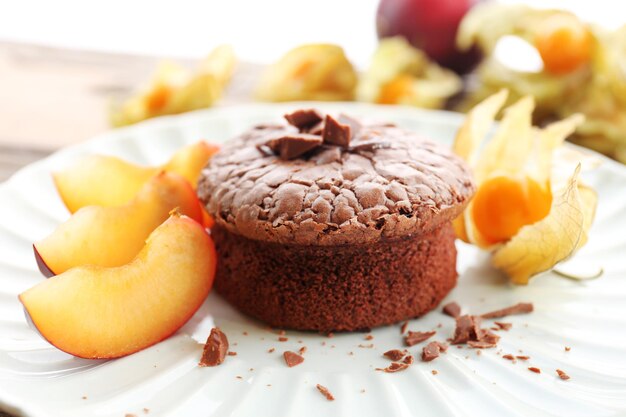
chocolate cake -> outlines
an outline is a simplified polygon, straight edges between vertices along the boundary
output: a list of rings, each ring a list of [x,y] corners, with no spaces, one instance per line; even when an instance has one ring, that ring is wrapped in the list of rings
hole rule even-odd
[[[211,160],[202,172],[198,187],[199,196],[216,222],[212,232],[219,256],[215,287],[219,294],[243,312],[277,327],[325,332],[363,330],[420,316],[434,308],[456,284],[456,253],[451,220],[461,213],[474,191],[470,173],[464,162],[444,146],[389,124],[365,124],[346,116],[325,116],[314,110],[301,110],[285,116],[289,123],[257,126],[229,142]]]

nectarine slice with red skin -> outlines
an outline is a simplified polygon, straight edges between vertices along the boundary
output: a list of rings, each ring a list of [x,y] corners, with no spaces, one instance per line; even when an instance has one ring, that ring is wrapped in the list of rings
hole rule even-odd
[[[151,177],[163,170],[181,175],[195,188],[201,170],[211,157],[220,148],[216,145],[201,141],[182,148],[174,154],[168,163],[158,167],[144,167],[130,163],[116,157],[100,155],[87,156],[78,160],[70,166],[53,174],[54,183],[64,203],[72,214],[83,207],[93,205],[111,207],[127,204]]]
[[[152,233],[140,253],[128,264],[118,267],[108,268],[97,266],[78,267],[44,281],[18,296],[32,322],[42,336],[60,350],[82,358],[104,359],[120,357],[139,351],[166,339],[186,323],[203,303],[212,286],[216,268],[216,255],[213,241],[200,224],[185,216],[174,215]]]
[[[120,266],[130,262],[144,246],[145,240],[154,230],[168,218],[170,211],[176,208],[182,213],[202,224],[204,214],[196,194],[187,181],[181,176],[173,173],[161,172],[150,179],[130,203],[119,207],[106,207],[92,206],[82,208],[67,221],[59,226],[51,235],[34,245],[37,260],[44,275],[63,273],[73,267],[85,265],[95,265],[107,267]]]

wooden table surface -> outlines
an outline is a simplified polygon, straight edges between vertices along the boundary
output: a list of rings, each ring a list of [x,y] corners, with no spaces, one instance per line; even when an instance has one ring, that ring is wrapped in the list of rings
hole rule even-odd
[[[81,142],[109,129],[106,110],[112,96],[127,94],[149,77],[158,61],[163,58],[60,49],[33,45],[0,42],[0,182],[4,181],[16,170],[65,146]],[[250,100],[252,88],[260,69],[258,65],[240,62],[231,84],[219,105],[225,105]],[[193,67],[194,61],[188,60],[181,63]]]

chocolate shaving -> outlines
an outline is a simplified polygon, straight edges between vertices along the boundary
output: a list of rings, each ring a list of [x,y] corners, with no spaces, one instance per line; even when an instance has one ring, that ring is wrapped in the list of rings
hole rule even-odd
[[[567,346],[563,349],[568,352],[571,350],[571,349],[572,348]]]
[[[226,354],[229,356],[236,356],[237,354],[237,352],[231,351],[230,351]]]
[[[541,373],[541,370],[539,368],[535,367],[530,367],[527,369],[535,373]]]
[[[466,343],[471,340],[476,341],[479,339],[481,318],[477,316],[465,315],[456,318],[456,325],[454,337],[451,343],[454,344],[461,344]]]
[[[433,369],[432,371],[431,369],[431,374],[433,375],[437,375],[438,373],[438,371]]]
[[[405,322],[401,325],[400,331],[402,335],[403,334],[406,333],[408,326],[409,322],[407,321]]]
[[[198,366],[204,367],[208,366],[210,367],[219,365],[223,363],[227,354],[229,345],[226,335],[218,328],[212,328],[204,347],[202,356]]]
[[[409,365],[405,363],[394,362],[385,368],[376,368],[377,371],[383,371],[388,373],[392,373],[402,371],[408,368],[410,366]]]
[[[383,355],[389,359],[393,361],[398,361],[402,359],[406,355],[406,351],[402,351],[398,349],[394,349],[386,352]]]
[[[412,365],[414,362],[414,357],[412,355],[408,355],[403,359],[403,363],[404,363],[408,365]]]
[[[486,341],[468,341],[467,344],[472,348],[480,349],[489,348],[493,348],[497,346],[497,344],[495,343],[490,342]]]
[[[307,352],[307,348],[306,346],[302,346],[298,351],[299,354],[302,355]]]
[[[511,361],[515,360],[515,357],[511,354],[507,354],[502,356],[503,359],[511,360]]]
[[[525,361],[531,358],[528,356],[522,355],[518,355],[517,354],[516,359],[520,360]]]
[[[507,331],[511,329],[512,327],[512,323],[508,323],[495,321],[494,324],[501,330]]]
[[[560,378],[560,379],[565,380],[571,379],[570,378],[570,376],[563,371],[559,369],[556,369],[556,372]]]
[[[275,348],[271,347],[273,348],[268,349],[268,353],[273,353],[275,350]]]
[[[281,336],[279,338],[278,336],[278,341],[281,342],[285,342],[289,340],[287,337]]]
[[[443,306],[442,312],[445,314],[454,318],[458,318],[459,317],[461,312],[461,308],[458,303],[454,302],[451,302]]]
[[[365,340],[369,341],[374,339],[373,335],[369,334],[365,336]]]
[[[348,147],[353,134],[351,126],[347,124],[342,124],[330,115],[326,115],[322,132],[322,136],[324,143],[338,146],[346,148]]]
[[[281,159],[286,160],[294,159],[319,146],[323,143],[322,139],[320,136],[303,133],[296,133],[292,134],[285,134],[285,135],[268,141],[265,145],[269,147],[274,152],[278,154]]]
[[[521,302],[512,306],[498,310],[486,313],[481,315],[481,317],[486,319],[499,318],[505,317],[511,315],[524,314],[531,313],[534,309],[532,303],[525,303]]]
[[[478,332],[478,337],[477,341],[484,342],[496,345],[500,339],[500,336],[490,331],[491,330],[480,329]]]
[[[284,117],[288,123],[297,128],[302,132],[316,125],[324,119],[324,117],[321,113],[314,109],[301,109],[295,111],[291,113],[285,114]]]
[[[292,367],[296,366],[300,364],[304,361],[304,358],[300,355],[294,352],[290,351],[286,351],[283,353],[284,359],[288,367]]]
[[[372,348],[375,346],[372,344],[359,344],[358,347],[361,348]]]
[[[404,341],[407,346],[412,346],[416,344],[420,343],[428,339],[436,334],[436,331],[421,332],[419,331],[413,332],[415,331],[409,331],[407,336],[405,336]]]
[[[423,349],[422,354],[422,361],[427,362],[431,361],[439,357],[441,352],[447,351],[447,345],[444,344],[437,341],[429,342]]]
[[[328,401],[334,401],[335,399],[334,397],[327,388],[319,384],[317,384],[316,387],[320,393],[322,393]]]

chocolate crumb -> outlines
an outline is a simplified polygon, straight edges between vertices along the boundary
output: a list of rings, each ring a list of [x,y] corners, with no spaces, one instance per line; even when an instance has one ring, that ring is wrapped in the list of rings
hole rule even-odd
[[[541,373],[541,370],[539,368],[535,367],[530,367],[527,369],[535,373]]]
[[[307,351],[307,347],[306,346],[302,346],[298,351],[299,354],[302,355]]]
[[[335,399],[334,397],[327,388],[319,384],[317,384],[316,387],[320,393],[321,393],[325,396],[328,401],[334,401]]]
[[[304,358],[300,355],[294,352],[290,351],[286,351],[283,353],[284,359],[288,367],[292,367],[296,366],[300,364],[304,361]]]
[[[441,343],[437,341],[429,342],[423,349],[422,354],[422,361],[428,362],[433,360],[439,357],[441,352],[445,352],[447,349],[447,345]]]
[[[494,333],[489,330],[480,329],[478,332],[478,341],[496,345],[500,339],[500,338],[501,337]]]
[[[365,340],[369,341],[374,339],[373,335],[369,334],[365,336]]]
[[[512,306],[490,312],[482,314],[481,317],[486,319],[499,318],[505,317],[511,315],[524,314],[531,313],[534,309],[533,304],[521,302]]]
[[[226,335],[218,328],[213,328],[205,344],[199,366],[203,367],[208,366],[217,366],[224,362],[229,346]]]
[[[244,336],[248,336],[248,332],[247,331],[243,331],[242,333]]]
[[[406,354],[406,351],[402,351],[398,349],[394,349],[386,352],[382,355],[393,361],[398,361],[402,359]]]
[[[278,341],[280,342],[284,342],[288,341],[288,338],[283,336],[279,336],[281,337],[278,337]]]
[[[282,329],[278,331],[278,335],[281,336],[285,336],[286,334],[285,330],[282,330]]]
[[[408,365],[404,363],[394,362],[385,368],[376,368],[377,371],[383,371],[389,373],[393,373],[397,372],[402,371],[408,368],[409,365]]]
[[[83,401],[84,400],[87,400],[87,396],[82,396]]]
[[[284,115],[284,117],[288,123],[297,128],[302,132],[313,127],[322,121],[324,117],[321,113],[314,109],[301,109]]]
[[[571,349],[571,347],[566,346],[565,349],[565,351],[569,352]]]
[[[507,355],[503,355],[502,358],[505,359],[513,361],[516,358],[511,354],[505,354]]]
[[[126,416],[124,417],[138,417],[134,414],[128,413],[124,415]]]
[[[241,376],[236,376],[237,379],[243,379],[243,377]]]
[[[332,338],[334,337],[334,333],[330,332],[328,334],[327,332],[327,336],[328,338]]]
[[[560,378],[560,379],[565,380],[569,380],[570,378],[570,376],[563,371],[559,369],[556,369],[556,372]]]
[[[436,331],[432,331],[422,332],[418,331],[414,332],[415,331],[409,331],[407,336],[405,336],[404,341],[407,346],[412,346],[416,344],[420,343],[428,339],[436,334]]]
[[[143,412],[146,414],[149,414],[150,410],[147,408],[143,408]]]
[[[321,344],[322,346],[326,346],[326,342],[324,341],[322,341]]]
[[[442,328],[443,324],[442,326],[442,323],[438,323],[436,327],[438,328]]]
[[[359,344],[358,347],[361,348],[373,348],[374,346],[374,344]]]
[[[251,372],[254,371],[254,368],[249,368],[250,373]]]
[[[226,354],[229,356],[236,356],[237,354],[237,352],[231,351],[230,351]]]
[[[433,375],[437,375],[438,373],[438,371],[433,369],[432,371],[431,369],[431,374]]]
[[[414,362],[414,357],[412,355],[408,355],[403,359],[403,363],[404,363],[408,365],[412,365]]]
[[[275,350],[275,348],[273,347],[269,349],[268,348],[268,353],[273,353]]]
[[[494,324],[500,329],[506,331],[510,330],[512,327],[512,323],[508,323],[495,321]]]
[[[480,350],[476,350],[476,355],[481,355],[482,353],[482,351]]]
[[[349,353],[348,351],[348,355],[353,356],[354,354],[354,352],[350,351]]]
[[[409,322],[407,321],[405,321],[401,326],[400,330],[401,334],[402,334],[406,333],[408,326]]]
[[[520,360],[525,361],[531,358],[529,356],[521,355],[516,355],[515,357]]]
[[[458,318],[461,314],[461,308],[458,303],[455,302],[451,302],[443,306],[442,312],[445,314],[454,318]]]
[[[361,389],[360,392],[361,393],[365,393],[366,392],[365,389]]]

